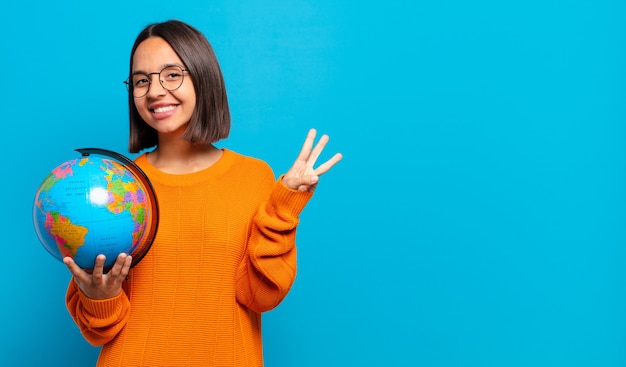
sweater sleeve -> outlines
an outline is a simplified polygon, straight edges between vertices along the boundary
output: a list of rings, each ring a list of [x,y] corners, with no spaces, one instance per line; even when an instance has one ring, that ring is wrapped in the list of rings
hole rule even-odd
[[[299,222],[298,217],[313,193],[292,190],[281,184],[282,176],[275,184],[268,200],[261,204],[256,214],[252,228],[247,250],[238,272],[236,288],[236,294],[238,302],[257,312],[264,312],[273,309],[285,298],[295,279],[296,273],[296,251],[295,242],[296,228]]]
[[[114,298],[99,300],[91,299],[84,295],[72,277],[66,295],[66,305],[71,316],[79,328],[82,334],[89,343],[95,346],[101,346],[113,339],[125,325],[128,319],[130,308],[130,303],[124,291]]]

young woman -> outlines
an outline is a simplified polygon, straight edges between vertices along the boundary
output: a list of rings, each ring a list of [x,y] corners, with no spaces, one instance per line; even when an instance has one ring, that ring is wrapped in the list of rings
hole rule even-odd
[[[128,83],[130,122],[130,151],[134,153],[150,148],[135,160],[150,179],[159,200],[160,216],[159,229],[151,249],[139,263],[131,268],[132,257],[120,253],[111,271],[104,273],[104,255],[96,257],[94,272],[86,273],[68,257],[63,260],[73,276],[67,291],[67,308],[85,338],[93,345],[102,346],[97,366],[262,366],[261,313],[277,306],[290,290],[296,276],[296,255],[295,238],[299,215],[312,195],[320,177],[342,158],[339,153],[315,169],[316,160],[329,139],[324,134],[314,147],[315,130],[310,130],[300,153],[291,168],[276,180],[271,168],[263,161],[211,145],[229,135],[230,117],[224,82],[218,62],[208,41],[198,30],[180,21],[169,21],[148,26],[139,34],[131,51]]]

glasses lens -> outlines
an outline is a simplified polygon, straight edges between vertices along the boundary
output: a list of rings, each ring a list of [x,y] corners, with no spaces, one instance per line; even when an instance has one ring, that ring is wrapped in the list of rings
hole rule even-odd
[[[148,74],[140,73],[136,73],[132,75],[127,82],[127,87],[131,90],[135,98],[143,97],[147,94],[151,84],[151,76],[158,74],[159,82],[164,89],[171,91],[178,89],[183,84],[184,72],[182,68],[178,66],[167,66],[158,73],[152,73]]]
[[[145,95],[148,91],[150,83],[150,79],[148,75],[140,73],[136,74],[133,74],[130,78],[129,84],[129,88],[131,88],[134,97],[141,97]]]
[[[160,72],[160,76],[159,80],[160,80],[162,86],[166,89],[171,91],[178,89],[182,85],[183,79],[183,71],[181,67],[175,66],[170,66],[165,68]]]

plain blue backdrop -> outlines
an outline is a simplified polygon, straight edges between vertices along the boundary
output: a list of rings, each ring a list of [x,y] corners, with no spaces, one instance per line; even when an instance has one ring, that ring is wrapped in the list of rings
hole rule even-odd
[[[626,159],[626,2],[614,0],[436,1],[211,1],[113,0],[105,3],[78,1],[52,2],[3,1],[0,5],[2,136],[0,151],[3,158],[1,229],[3,256],[0,325],[0,366],[62,365],[69,367],[94,365],[98,350],[85,342],[65,310],[64,297],[69,275],[64,266],[47,254],[36,238],[30,216],[35,190],[52,167],[75,156],[74,148],[99,147],[127,154],[127,106],[124,86],[130,49],[137,33],[148,23],[177,18],[198,27],[212,41],[225,75],[233,117],[232,136],[219,145],[266,160],[279,175],[291,166],[309,127],[331,135],[325,158],[340,150],[346,158],[322,179],[315,196],[304,211],[298,236],[299,272],[293,290],[279,307],[264,315],[264,347],[267,367],[372,366],[484,367],[493,366],[626,366]]]

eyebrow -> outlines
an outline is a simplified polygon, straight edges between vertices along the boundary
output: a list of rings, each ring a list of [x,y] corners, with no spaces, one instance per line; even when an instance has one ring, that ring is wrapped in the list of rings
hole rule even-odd
[[[180,69],[185,69],[187,68],[177,63],[169,63],[167,64],[161,65],[160,68],[159,72],[164,69],[168,67],[176,66],[182,68]],[[143,74],[148,75],[149,73],[143,70],[136,70],[132,72],[131,75]]]

